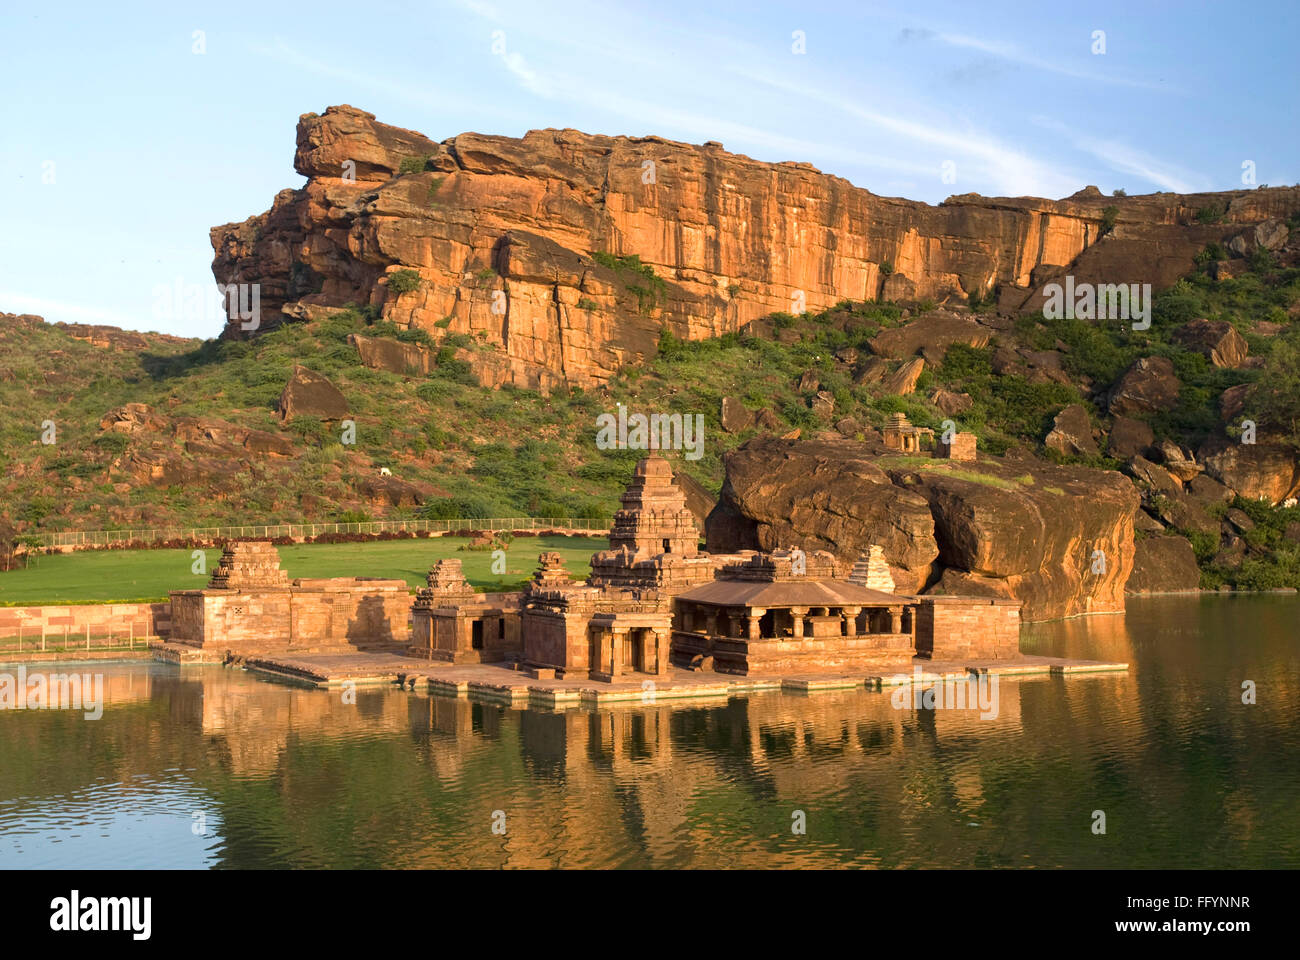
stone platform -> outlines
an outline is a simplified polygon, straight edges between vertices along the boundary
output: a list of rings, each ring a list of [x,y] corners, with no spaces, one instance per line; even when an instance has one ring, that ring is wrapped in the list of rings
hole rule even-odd
[[[674,668],[665,676],[631,674],[617,683],[600,683],[584,678],[542,680],[508,664],[456,664],[426,661],[392,653],[360,652],[343,654],[264,655],[246,658],[244,667],[267,676],[323,688],[337,688],[348,682],[358,685],[396,685],[437,695],[458,696],[547,707],[651,700],[724,698],[765,690],[806,693],[864,687],[878,689],[917,682],[916,668],[920,668],[919,682],[926,684],[966,679],[979,673],[1004,677],[1128,670],[1128,664],[1034,656],[995,660],[937,661],[911,657],[857,673],[746,677]],[[158,657],[182,664],[199,661],[177,660],[158,649]]]

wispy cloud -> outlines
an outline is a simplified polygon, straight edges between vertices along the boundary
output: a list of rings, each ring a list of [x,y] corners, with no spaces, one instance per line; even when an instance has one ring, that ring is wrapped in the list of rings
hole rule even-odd
[[[1035,115],[1032,122],[1067,141],[1075,148],[1095,157],[1113,170],[1139,177],[1166,190],[1178,193],[1192,193],[1212,189],[1212,182],[1206,177],[1155,157],[1122,141],[1100,137],[1091,129],[1085,133],[1053,119]]]
[[[1060,59],[1047,59],[1023,51],[1011,44],[989,41],[972,36],[952,33],[905,29],[899,36],[904,42],[932,38],[951,47],[976,51],[982,54],[1038,70],[1090,82],[1167,92],[1178,92],[1176,87],[1164,83],[1135,78],[1113,69],[1095,70],[1082,68]],[[1098,60],[1105,60],[1105,55],[1099,55]]]
[[[1077,188],[1077,180],[1065,175],[1056,164],[1037,159],[989,134],[942,119],[928,122],[864,107],[852,99],[814,87],[735,67],[734,72],[750,80],[801,98],[817,102],[906,140],[944,153],[944,160],[973,162],[977,174],[1005,195],[1031,194],[1046,197],[1064,196]],[[925,170],[938,176],[937,164],[932,164]]]
[[[249,48],[253,53],[269,58],[295,69],[340,80],[349,85],[379,92],[398,100],[425,105],[438,91],[424,86],[416,87],[358,71],[309,56],[276,38],[269,44],[252,44]]]

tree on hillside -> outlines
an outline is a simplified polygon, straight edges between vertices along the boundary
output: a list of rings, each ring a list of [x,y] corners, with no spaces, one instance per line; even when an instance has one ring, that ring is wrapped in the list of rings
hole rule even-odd
[[[1280,432],[1289,443],[1300,449],[1300,341],[1300,337],[1292,337],[1276,341],[1259,378],[1251,392],[1247,407],[1248,415],[1260,425]]]

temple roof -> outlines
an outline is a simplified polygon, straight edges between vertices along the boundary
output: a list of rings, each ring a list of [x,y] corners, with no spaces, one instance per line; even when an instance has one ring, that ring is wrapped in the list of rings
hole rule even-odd
[[[911,598],[886,593],[840,580],[794,580],[760,581],[716,580],[678,594],[678,599],[718,606],[744,606],[770,608],[799,607],[833,607],[850,606],[871,607],[896,606],[911,602]]]

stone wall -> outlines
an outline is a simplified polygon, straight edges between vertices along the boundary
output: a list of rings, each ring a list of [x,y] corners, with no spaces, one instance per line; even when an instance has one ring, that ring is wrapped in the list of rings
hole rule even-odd
[[[938,596],[920,598],[916,612],[916,652],[918,656],[939,660],[962,659],[1007,659],[1019,656],[1020,605],[1017,601],[992,598]]]
[[[172,619],[170,606],[167,602],[129,604],[95,604],[21,607],[0,607],[0,640],[22,637],[24,641],[33,638],[38,641],[43,632],[50,638],[67,636],[84,638],[88,627],[93,640],[110,636],[114,638],[168,637],[171,631]]]
[[[361,578],[297,579],[289,587],[264,587],[245,590],[207,589],[172,593],[173,620],[172,641],[241,654],[264,653],[291,649],[304,650],[352,649],[407,644],[410,638],[409,620],[410,600],[405,581]]]

